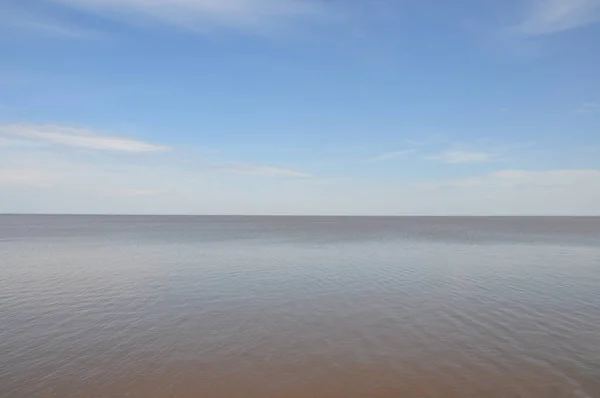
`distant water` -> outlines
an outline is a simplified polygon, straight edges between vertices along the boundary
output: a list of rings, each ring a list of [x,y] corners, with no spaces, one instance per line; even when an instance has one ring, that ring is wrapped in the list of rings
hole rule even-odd
[[[600,397],[600,218],[418,218],[202,217],[0,216],[0,397],[102,397],[377,398],[515,398]]]

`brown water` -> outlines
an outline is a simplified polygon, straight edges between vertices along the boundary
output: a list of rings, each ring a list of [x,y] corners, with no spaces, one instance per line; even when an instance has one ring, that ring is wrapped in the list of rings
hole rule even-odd
[[[448,218],[118,217],[0,216],[0,397],[187,397],[302,398],[364,397],[493,398],[600,397],[600,218]]]

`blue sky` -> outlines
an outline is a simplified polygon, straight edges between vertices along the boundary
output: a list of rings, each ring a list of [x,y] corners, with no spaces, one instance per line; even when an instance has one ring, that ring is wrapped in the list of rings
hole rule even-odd
[[[374,0],[367,2],[332,0],[22,0],[0,4],[0,212],[67,213],[254,214],[430,214],[434,215],[527,214],[600,214],[600,0]]]

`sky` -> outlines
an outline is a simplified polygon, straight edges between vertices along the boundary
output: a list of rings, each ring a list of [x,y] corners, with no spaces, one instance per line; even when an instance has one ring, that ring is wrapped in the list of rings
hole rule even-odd
[[[600,0],[21,0],[0,2],[0,213],[391,215],[600,215]]]

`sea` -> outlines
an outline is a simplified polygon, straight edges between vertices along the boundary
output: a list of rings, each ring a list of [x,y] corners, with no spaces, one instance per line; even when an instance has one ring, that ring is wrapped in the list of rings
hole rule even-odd
[[[0,215],[0,398],[56,397],[291,398],[600,398],[600,217],[341,217],[241,216],[90,216]]]

